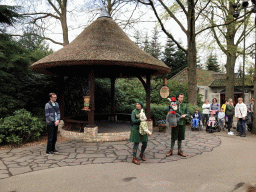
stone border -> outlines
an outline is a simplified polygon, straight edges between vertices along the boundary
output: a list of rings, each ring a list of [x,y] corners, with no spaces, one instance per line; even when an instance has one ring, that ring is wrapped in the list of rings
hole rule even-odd
[[[82,140],[86,142],[100,142],[119,141],[125,141],[129,140],[130,135],[130,131],[128,132],[109,133],[98,133],[98,127],[90,127],[92,128],[85,127],[84,129],[84,133],[76,132],[72,131],[68,131],[63,129],[64,123],[62,120],[60,124],[59,123],[59,128],[60,134],[64,137],[76,140]],[[150,131],[153,132],[153,122],[151,121],[147,121],[148,126]]]

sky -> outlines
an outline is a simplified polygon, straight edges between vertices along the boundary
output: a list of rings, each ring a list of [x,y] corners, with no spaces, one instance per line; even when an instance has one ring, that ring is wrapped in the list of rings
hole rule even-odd
[[[120,25],[129,37],[134,40],[133,36],[135,35],[136,30],[139,30],[141,36],[144,37],[147,33],[150,38],[155,27],[157,27],[160,32],[159,35],[159,40],[164,48],[167,39],[166,35],[162,32],[160,26],[156,25],[157,21],[155,16],[152,10],[148,8],[144,5],[137,6],[135,11],[133,12],[135,5],[130,5],[122,8],[122,12],[117,13],[113,15],[113,19]],[[96,2],[91,0],[79,0],[81,1],[70,0],[68,6],[68,16],[67,14],[68,22],[67,20],[69,31],[69,42],[71,42],[90,24],[98,17],[101,11],[100,9],[102,6],[100,2]],[[200,62],[204,64],[207,58],[211,53],[217,55],[218,61],[221,67],[226,63],[226,57],[220,50],[209,34],[209,32],[207,32],[197,37],[197,51]],[[39,12],[45,12],[52,9],[47,5],[46,0],[39,1],[35,4],[29,4],[30,0],[1,0],[1,4],[14,5],[22,5],[26,4],[26,9],[28,9],[32,12],[36,11]],[[47,30],[45,30],[45,35],[57,41],[62,42],[62,32],[61,28],[60,23],[53,19],[49,19],[43,24]],[[173,20],[169,20],[165,22],[166,28],[172,33],[175,38],[181,42],[184,47],[186,47],[187,42],[185,34],[181,31],[179,26]],[[125,27],[122,21],[130,18],[131,14],[133,19],[140,19],[140,21],[144,21],[133,25],[132,27]],[[48,41],[47,42],[52,49],[55,51],[63,47]],[[178,16],[184,26],[186,27],[186,20],[183,14],[179,14]],[[238,66],[242,63],[242,58],[239,58],[236,64],[236,71],[238,70]],[[16,28],[15,32],[21,33],[22,32],[21,28]],[[206,45],[207,43],[212,45],[210,48]],[[158,10],[162,11],[157,7]]]

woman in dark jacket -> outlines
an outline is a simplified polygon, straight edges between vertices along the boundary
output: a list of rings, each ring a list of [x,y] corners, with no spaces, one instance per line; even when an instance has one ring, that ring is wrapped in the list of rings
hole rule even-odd
[[[147,146],[148,138],[147,134],[143,135],[140,134],[139,131],[140,120],[139,117],[140,112],[143,107],[143,103],[142,101],[138,101],[136,104],[136,109],[133,110],[132,113],[131,117],[132,125],[130,136],[130,141],[133,142],[134,142],[133,153],[133,158],[132,162],[138,165],[140,164],[137,158],[136,159],[137,151],[138,147],[140,142],[142,142],[141,153],[139,157],[144,161],[146,161],[144,154],[145,150]]]

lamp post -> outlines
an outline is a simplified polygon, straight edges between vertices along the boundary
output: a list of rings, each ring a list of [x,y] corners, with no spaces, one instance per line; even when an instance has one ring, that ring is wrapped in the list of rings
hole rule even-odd
[[[256,89],[255,91],[256,85],[256,27],[255,30],[255,63],[254,78],[254,98],[256,98],[255,95],[256,97]],[[252,10],[250,11],[254,13],[255,13],[255,28],[256,26],[256,0],[252,0],[253,6]],[[256,127],[255,120],[253,124],[252,131],[255,135],[256,133]],[[256,120],[256,111],[255,113],[256,108],[254,104],[254,108],[253,119]]]
[[[254,79],[254,90],[256,87],[256,0],[251,0],[252,4],[252,8],[250,12],[255,13],[255,62]],[[238,11],[239,5],[237,4],[233,4],[234,11],[233,15],[236,19],[237,18],[239,17],[239,9]],[[249,4],[248,1],[243,1],[242,6],[244,9],[245,7],[245,11]],[[256,133],[256,123],[253,123],[252,131],[255,135]],[[253,119],[255,119],[256,121],[256,114],[255,109],[256,111],[256,107],[254,104],[254,110]],[[254,91],[254,98],[256,98],[256,91]],[[245,42],[244,45],[245,47]],[[245,16],[244,17],[245,19]],[[244,34],[245,36],[245,33]],[[244,53],[245,55],[245,52]],[[244,86],[244,83],[243,84]]]
[[[234,18],[238,18],[239,16],[239,8],[244,9],[244,28],[243,35],[244,33],[243,49],[243,79],[242,83],[243,89],[242,88],[243,92],[243,100],[244,102],[244,97],[245,89],[244,85],[245,69],[245,38],[246,24],[245,19],[246,21],[246,9],[248,6],[249,5],[248,0],[244,0],[241,5],[236,3],[237,4],[233,4],[234,12],[233,16]]]

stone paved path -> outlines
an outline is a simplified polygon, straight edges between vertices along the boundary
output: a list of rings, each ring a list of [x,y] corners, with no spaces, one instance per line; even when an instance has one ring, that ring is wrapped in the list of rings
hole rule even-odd
[[[4,150],[0,150],[0,179],[8,178],[12,176],[29,172],[52,168],[67,166],[82,165],[91,164],[112,163],[126,162],[131,163],[132,157],[132,151],[133,143],[128,141],[99,143],[84,143],[83,141],[79,141],[69,140],[71,141],[57,142],[58,154],[50,155],[46,155],[45,151],[46,145],[37,146]],[[145,154],[147,161],[141,163],[162,163],[180,160],[190,158],[205,152],[209,152],[221,144],[221,140],[214,135],[203,132],[196,132],[186,131],[186,140],[183,141],[183,150],[187,157],[182,157],[177,155],[177,142],[174,149],[174,155],[170,157],[165,156],[170,149],[170,136],[169,132],[165,133],[154,132],[149,138],[148,146]]]

